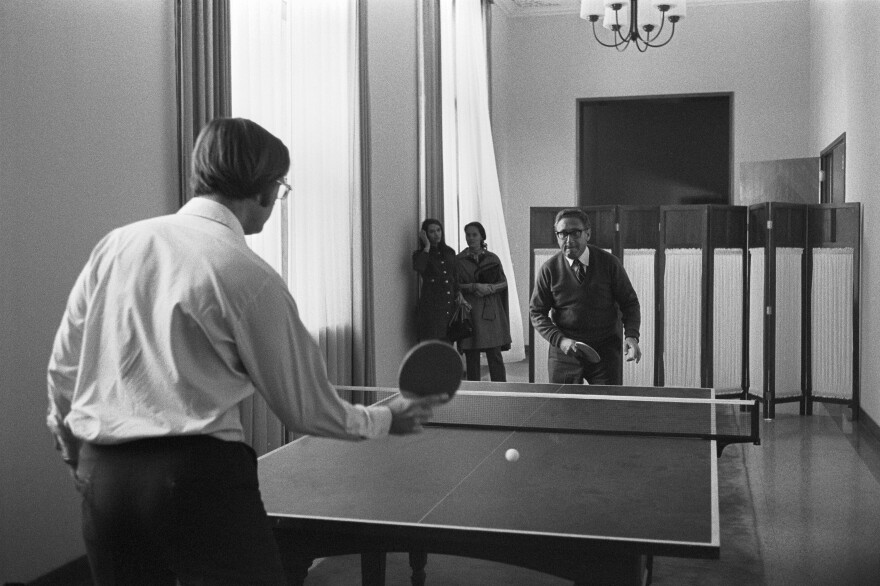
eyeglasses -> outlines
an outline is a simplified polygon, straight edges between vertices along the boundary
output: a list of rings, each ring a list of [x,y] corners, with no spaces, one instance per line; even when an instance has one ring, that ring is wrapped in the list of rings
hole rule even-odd
[[[579,239],[585,230],[579,229],[570,230],[555,232],[556,236],[559,240],[564,240],[569,237],[575,239]]]
[[[284,200],[291,191],[292,187],[288,184],[284,178],[276,180],[276,182],[280,187],[277,196],[277,200]]]

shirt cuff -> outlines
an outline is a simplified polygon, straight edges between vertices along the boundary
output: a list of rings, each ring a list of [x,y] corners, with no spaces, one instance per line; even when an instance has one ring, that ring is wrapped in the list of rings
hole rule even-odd
[[[364,439],[374,439],[388,435],[391,427],[392,419],[391,409],[386,406],[375,405],[371,406],[354,405],[355,409],[361,412],[360,423],[357,435]]]

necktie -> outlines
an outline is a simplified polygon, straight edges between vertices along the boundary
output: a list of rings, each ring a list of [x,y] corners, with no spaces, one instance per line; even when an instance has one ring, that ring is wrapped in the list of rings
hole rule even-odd
[[[573,261],[572,266],[575,275],[579,283],[583,283],[585,275],[584,265],[577,259]]]

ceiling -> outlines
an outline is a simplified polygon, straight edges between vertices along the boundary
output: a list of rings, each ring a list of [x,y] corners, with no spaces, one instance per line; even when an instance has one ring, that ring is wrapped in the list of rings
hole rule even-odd
[[[580,0],[493,0],[495,5],[509,16],[514,17],[571,14],[580,14]],[[794,0],[687,0],[688,7],[699,5],[735,4],[788,1]]]

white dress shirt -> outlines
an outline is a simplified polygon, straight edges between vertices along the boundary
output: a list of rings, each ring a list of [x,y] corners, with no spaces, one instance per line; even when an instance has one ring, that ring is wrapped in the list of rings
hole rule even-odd
[[[145,437],[204,434],[230,441],[244,441],[239,404],[257,390],[290,431],[350,439],[376,437],[388,433],[392,417],[388,407],[365,407],[344,402],[327,379],[326,368],[318,348],[299,317],[296,304],[279,274],[247,247],[241,223],[226,206],[197,196],[174,214],[147,220],[116,229],[98,243],[74,285],[56,338],[48,368],[49,413],[46,419],[66,457],[74,457],[78,442],[115,443]]]
[[[589,248],[587,247],[579,258],[580,262],[586,267],[590,266],[589,265],[589,260],[590,256],[589,252]],[[566,256],[564,257],[570,268],[575,260],[571,259]]]

